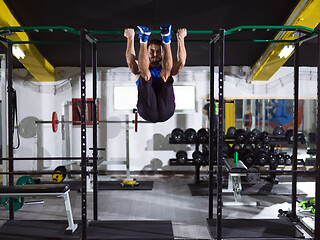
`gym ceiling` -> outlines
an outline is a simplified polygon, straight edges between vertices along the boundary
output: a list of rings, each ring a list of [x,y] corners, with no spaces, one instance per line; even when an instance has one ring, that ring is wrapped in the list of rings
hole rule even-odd
[[[65,26],[74,28],[78,30],[85,28],[89,30],[122,30],[128,27],[134,28],[138,25],[148,26],[152,30],[158,30],[161,24],[171,23],[174,29],[185,27],[189,30],[210,30],[229,29],[240,26],[247,25],[301,25],[314,29],[320,21],[320,0],[267,0],[262,1],[250,0],[206,0],[141,0],[137,1],[125,0],[108,1],[104,0],[57,0],[53,1],[33,0],[0,0],[0,27],[12,26],[12,18],[14,18],[20,26]],[[255,66],[268,49],[269,43],[236,42],[226,42],[226,53],[225,66]],[[69,44],[42,44],[36,45],[40,56],[33,56],[39,62],[48,61],[53,67],[80,66],[79,43]],[[207,35],[189,34],[185,40],[204,40],[208,42],[192,42],[186,43],[187,53],[187,66],[209,66],[209,40],[214,36]],[[126,43],[121,43],[104,43],[98,44],[98,67],[126,67],[125,54]],[[316,38],[301,45],[300,66],[317,66],[317,43]],[[73,40],[79,40],[78,36],[69,33],[49,32],[27,32],[27,36],[31,40],[37,41],[48,40],[52,41]],[[274,31],[243,31],[226,37],[231,40],[262,39],[274,39],[278,33]],[[32,67],[14,60],[14,67],[25,67],[40,81],[54,80],[54,77],[50,79],[38,77],[32,71]],[[115,40],[126,40],[122,34],[116,35],[97,35],[98,40],[110,39]],[[277,68],[283,65],[293,66],[293,58],[283,60]],[[6,47],[1,44],[0,53],[6,53]],[[12,16],[8,15],[2,6],[6,6]],[[176,42],[172,46],[174,57],[176,50]],[[88,52],[88,67],[91,63],[90,52]],[[152,38],[161,38],[153,33]],[[215,66],[219,63],[216,54]],[[272,72],[278,70],[273,68]],[[138,50],[138,43],[135,48]]]

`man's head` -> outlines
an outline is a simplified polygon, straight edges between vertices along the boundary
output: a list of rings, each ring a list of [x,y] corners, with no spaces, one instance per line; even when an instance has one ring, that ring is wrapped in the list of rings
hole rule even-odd
[[[153,39],[148,42],[148,52],[150,63],[150,64],[155,65],[159,65],[162,59],[162,43],[161,41],[157,39]]]

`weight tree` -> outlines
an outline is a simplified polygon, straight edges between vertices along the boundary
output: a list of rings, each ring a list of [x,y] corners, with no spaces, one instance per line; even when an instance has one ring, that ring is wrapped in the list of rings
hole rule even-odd
[[[286,31],[295,31],[304,33],[304,36],[294,40],[248,40],[251,42],[286,42],[295,45],[294,66],[294,117],[293,162],[293,166],[291,171],[292,177],[292,208],[290,216],[289,216],[292,221],[297,221],[296,209],[297,193],[297,166],[298,120],[298,104],[299,70],[299,45],[304,42],[312,39],[317,38],[318,42],[318,63],[317,67],[318,71],[317,75],[318,85],[317,99],[318,101],[317,124],[317,142],[320,143],[320,103],[319,99],[320,93],[320,47],[319,24],[315,30],[299,26],[243,26],[231,29],[230,30],[220,29],[219,33],[216,37],[210,44],[210,99],[210,108],[214,110],[214,47],[217,42],[219,45],[219,58],[218,89],[219,109],[218,114],[219,120],[217,134],[217,143],[213,139],[214,133],[214,125],[213,121],[210,121],[210,149],[209,172],[209,214],[208,225],[213,218],[213,173],[215,173],[213,167],[213,159],[217,158],[217,192],[216,227],[215,231],[216,235],[216,239],[220,240],[223,238],[222,233],[223,222],[222,217],[222,183],[223,145],[223,127],[224,91],[224,75],[225,53],[225,48],[226,36],[243,30],[249,30],[253,31],[260,30],[271,31],[269,30]],[[316,209],[319,209],[320,205],[320,147],[317,148],[316,169]],[[320,219],[319,214],[315,214],[315,239],[320,239]],[[210,119],[214,119],[214,111],[210,111]],[[217,152],[216,153],[213,146],[217,144]]]

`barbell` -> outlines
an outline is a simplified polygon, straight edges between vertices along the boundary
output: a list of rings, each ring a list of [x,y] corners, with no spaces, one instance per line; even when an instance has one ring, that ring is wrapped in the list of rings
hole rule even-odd
[[[71,121],[59,120],[56,112],[53,112],[52,115],[52,120],[50,121],[46,121],[38,120],[40,121],[35,121],[36,124],[51,124],[52,126],[52,130],[53,132],[57,132],[58,128],[58,125],[63,123],[64,124],[70,124],[77,123],[81,123],[81,121]],[[138,121],[138,113],[139,112],[135,111],[135,119],[130,121],[122,120],[124,121],[118,120],[113,121],[109,120],[100,120],[96,122],[99,123],[131,123],[135,124],[135,132],[139,131],[138,130],[138,123],[151,123],[153,122],[145,121]],[[88,121],[86,122],[91,122],[92,124],[92,121]]]
[[[16,181],[16,185],[22,185],[31,184],[35,184],[35,182],[33,178],[29,176],[22,176]],[[25,203],[24,197],[14,197],[13,200],[13,207],[14,211],[16,211],[20,209]],[[9,197],[2,197],[2,203],[5,208],[9,210],[10,209],[9,204]]]

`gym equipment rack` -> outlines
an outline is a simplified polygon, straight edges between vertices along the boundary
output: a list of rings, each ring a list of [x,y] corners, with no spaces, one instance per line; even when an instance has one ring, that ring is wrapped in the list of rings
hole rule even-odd
[[[209,215],[208,224],[214,222],[215,226],[215,234],[214,238],[220,240],[223,238],[222,233],[222,180],[223,148],[223,131],[224,121],[223,117],[224,103],[224,71],[225,49],[226,36],[244,30],[254,31],[258,30],[267,31],[273,30],[282,31],[302,31],[305,35],[294,40],[284,41],[295,45],[294,65],[294,127],[292,177],[292,206],[291,221],[297,221],[296,208],[297,196],[297,156],[298,134],[298,101],[299,67],[299,47],[300,43],[313,39],[317,37],[318,43],[318,73],[317,77],[318,81],[318,90],[317,95],[319,100],[320,94],[320,39],[319,35],[320,25],[318,25],[315,30],[301,27],[295,28],[297,26],[243,26],[231,29],[230,30],[220,29],[218,34],[214,40],[210,42],[211,55],[210,56],[210,99],[214,99],[214,48],[216,43],[219,47],[219,63],[218,96],[219,102],[218,113],[219,123],[218,121],[217,140],[217,202],[216,219],[213,219],[213,175],[214,171],[213,166],[213,160],[215,157],[214,145],[215,143],[212,137],[210,137],[209,147],[210,145],[209,166]],[[316,209],[320,209],[320,147],[317,148],[316,173]],[[320,239],[320,215],[315,213],[315,239]],[[317,124],[317,142],[320,143],[320,101],[318,101]],[[214,125],[213,121],[210,121],[210,136],[214,136]],[[214,110],[214,101],[210,101],[210,108]],[[214,119],[214,111],[210,111],[210,119]],[[252,40],[252,42],[265,42],[264,40],[260,41]]]
[[[217,139],[217,150],[215,155],[214,146],[215,143],[213,137],[210,137],[209,144],[209,220],[213,219],[213,160],[216,158],[218,162],[217,173],[217,178],[218,182],[216,231],[218,240],[222,240],[222,181],[223,117],[224,101],[223,97],[224,75],[225,41],[230,41],[268,43],[280,43],[286,42],[295,45],[294,82],[295,87],[294,102],[294,136],[293,147],[294,151],[292,175],[292,207],[293,217],[296,218],[296,208],[295,204],[296,200],[297,168],[297,142],[298,138],[297,134],[298,104],[298,84],[299,78],[298,74],[299,44],[317,37],[319,47],[319,24],[316,30],[300,26],[242,26],[234,28],[228,30],[222,29],[218,31],[188,31],[189,34],[209,35],[212,39],[201,39],[186,41],[187,42],[199,42],[210,43],[210,99],[214,99],[214,47],[217,42],[219,43],[219,89],[218,94],[219,104],[218,113],[219,119]],[[81,190],[82,222],[82,239],[87,239],[87,226],[86,163],[87,159],[86,152],[86,120],[85,116],[86,108],[86,43],[89,42],[92,47],[93,95],[93,111],[94,115],[93,124],[94,135],[93,148],[94,198],[94,220],[98,220],[97,181],[97,140],[96,97],[97,65],[97,43],[122,43],[126,40],[99,40],[95,35],[115,35],[123,34],[123,31],[89,31],[85,29],[77,30],[73,28],[62,26],[37,26],[35,27],[4,27],[0,28],[0,41],[7,45],[8,100],[13,98],[13,69],[12,50],[13,44],[39,44],[80,43],[81,98],[81,176],[82,186]],[[239,40],[235,39],[226,40],[225,36],[233,34],[240,31],[296,31],[305,35],[294,40],[252,39]],[[13,32],[64,32],[78,36],[80,40],[74,41],[13,41],[5,37]],[[13,149],[14,115],[12,101],[8,101],[8,135],[9,179],[9,185],[13,187],[14,163]],[[320,148],[317,148],[316,176],[316,209],[320,209]],[[320,239],[320,216],[316,213],[315,220],[315,239]],[[9,212],[10,220],[14,220],[13,203],[12,197],[9,204],[10,210]],[[318,100],[317,125],[320,126],[320,102]],[[320,82],[320,53],[318,59],[318,82]],[[214,128],[213,121],[210,121],[210,135],[214,137],[213,130]],[[317,142],[320,143],[320,128],[318,126],[317,130]],[[210,108],[215,109],[214,101],[210,101]],[[214,119],[214,111],[210,111],[210,119]],[[320,84],[318,84],[318,90],[317,94],[319,99],[320,93]],[[150,31],[157,34],[160,31]]]

